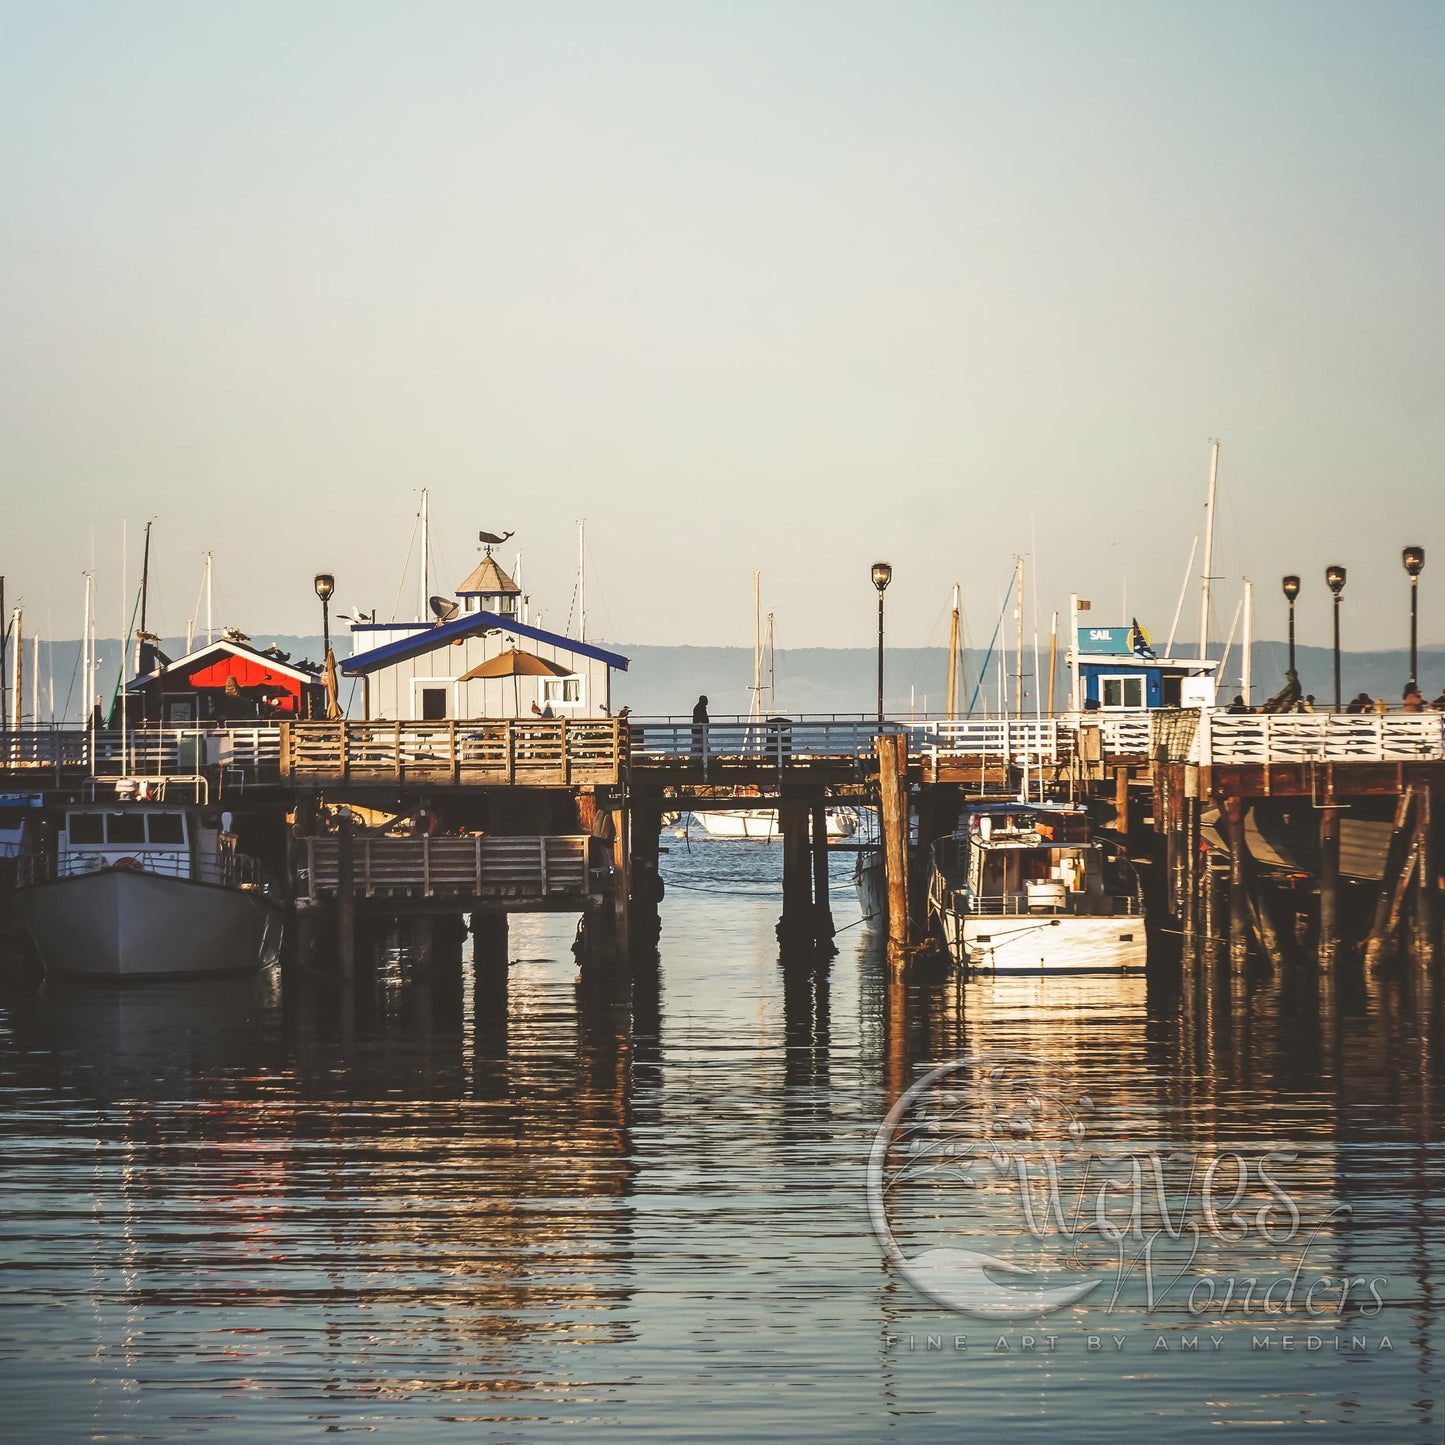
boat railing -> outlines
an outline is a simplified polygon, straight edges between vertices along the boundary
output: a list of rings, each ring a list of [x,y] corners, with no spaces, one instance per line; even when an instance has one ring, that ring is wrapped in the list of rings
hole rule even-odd
[[[1009,892],[1004,894],[972,896],[968,899],[967,911],[972,914],[992,916],[1105,916],[1138,914],[1140,910],[1138,900],[1130,895],[1092,895],[1084,893],[1065,892],[1063,906],[1049,905],[1038,896],[1023,892]]]
[[[109,872],[145,873],[229,887],[261,888],[266,880],[259,860],[224,846],[214,858],[193,858],[186,849],[150,849],[142,847],[129,852],[112,849],[105,853],[67,852],[57,856],[44,853],[25,855],[18,862],[17,883],[23,887]]]

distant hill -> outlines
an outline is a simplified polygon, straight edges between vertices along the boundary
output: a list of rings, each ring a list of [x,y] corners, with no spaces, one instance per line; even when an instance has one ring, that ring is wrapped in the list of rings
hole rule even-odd
[[[614,676],[613,701],[639,715],[689,715],[699,694],[707,694],[713,717],[748,713],[753,672],[751,649],[608,644],[630,659],[629,671]],[[777,652],[774,712],[871,714],[876,706],[876,651],[869,648],[803,648]],[[889,648],[885,656],[885,707],[891,716],[942,712],[946,709],[947,649]],[[78,722],[82,691],[78,674],[79,644],[76,640],[41,642],[41,719],[49,722],[52,678],[55,716]],[[1362,689],[1398,704],[1408,665],[1404,650],[1342,654],[1342,691],[1347,699]],[[1252,650],[1254,702],[1261,702],[1284,683],[1285,643],[1257,642]],[[997,654],[990,664],[986,686],[977,686],[984,652],[969,650],[960,685],[960,707],[998,708]],[[1297,653],[1303,688],[1327,704],[1332,696],[1332,661],[1329,649],[1302,646]],[[252,641],[263,648],[274,642],[298,661],[322,659],[320,636],[256,635]],[[1420,650],[1421,684],[1429,698],[1445,689],[1445,648],[1435,647]],[[112,638],[98,643],[100,693],[108,704],[117,681],[118,643]],[[24,709],[28,721],[31,708],[33,649],[27,638],[24,662]],[[1238,688],[1239,649],[1234,649],[1221,695],[1227,700]],[[1068,682],[1061,656],[1056,669],[1055,695],[1058,708],[1067,706]],[[1032,650],[1023,659],[1028,711],[1035,705]],[[184,639],[166,639],[161,649],[173,658],[184,653]],[[1015,658],[1006,658],[1008,695],[1013,706]],[[346,706],[352,685],[343,681],[342,702]],[[344,632],[338,637],[343,655],[350,639]],[[1047,649],[1042,650],[1041,665],[1047,669]],[[1046,679],[1040,701],[1047,706]]]

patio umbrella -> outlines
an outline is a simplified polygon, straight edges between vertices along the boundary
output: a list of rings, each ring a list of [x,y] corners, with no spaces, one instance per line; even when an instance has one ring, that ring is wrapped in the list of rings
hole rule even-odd
[[[519,686],[517,679],[522,676],[541,677],[572,676],[572,669],[524,651],[511,647],[497,656],[487,660],[463,675],[460,681],[480,679],[512,677],[514,681],[514,707],[516,714],[520,717]]]
[[[326,720],[340,720],[342,714],[339,706],[337,664],[333,649],[328,648],[322,674],[326,697]]]

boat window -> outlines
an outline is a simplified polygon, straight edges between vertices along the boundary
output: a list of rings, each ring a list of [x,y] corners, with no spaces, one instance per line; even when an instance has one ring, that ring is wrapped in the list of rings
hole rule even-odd
[[[71,814],[69,821],[69,841],[73,844],[99,844],[103,842],[103,820],[100,814]]]
[[[139,813],[112,813],[107,816],[107,842],[111,844],[145,844],[145,816]]]
[[[150,815],[148,820],[149,840],[152,844],[182,844],[184,840],[184,830],[183,819],[180,814],[158,813]]]

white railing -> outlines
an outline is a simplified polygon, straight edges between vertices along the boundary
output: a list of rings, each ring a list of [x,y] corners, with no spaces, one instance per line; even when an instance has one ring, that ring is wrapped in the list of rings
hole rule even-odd
[[[258,860],[230,849],[222,849],[212,858],[193,858],[188,849],[153,849],[142,846],[130,851],[118,846],[104,853],[68,852],[64,855],[32,854],[20,858],[18,880],[21,886],[32,886],[64,879],[115,871],[140,872],[230,887],[260,887],[264,881],[264,873]]]
[[[935,762],[941,757],[995,758],[1012,761],[1027,759],[1032,763],[1054,763],[1073,755],[1075,736],[1072,728],[1056,719],[968,718],[950,721],[932,721],[907,725],[911,755],[921,756]]]
[[[805,717],[796,719],[773,718],[759,721],[710,721],[706,726],[672,720],[629,719],[630,751],[634,767],[688,761],[707,771],[732,765],[764,765],[782,771],[820,761],[843,761],[857,766],[876,756],[876,739],[880,732],[895,733],[904,726],[890,721],[881,725],[873,718],[819,720]]]
[[[1428,713],[1361,714],[1328,713],[1263,715],[1259,714],[1202,713],[1197,742],[1197,760],[1204,765],[1256,765],[1297,762],[1397,762],[1445,759],[1445,715]]]

